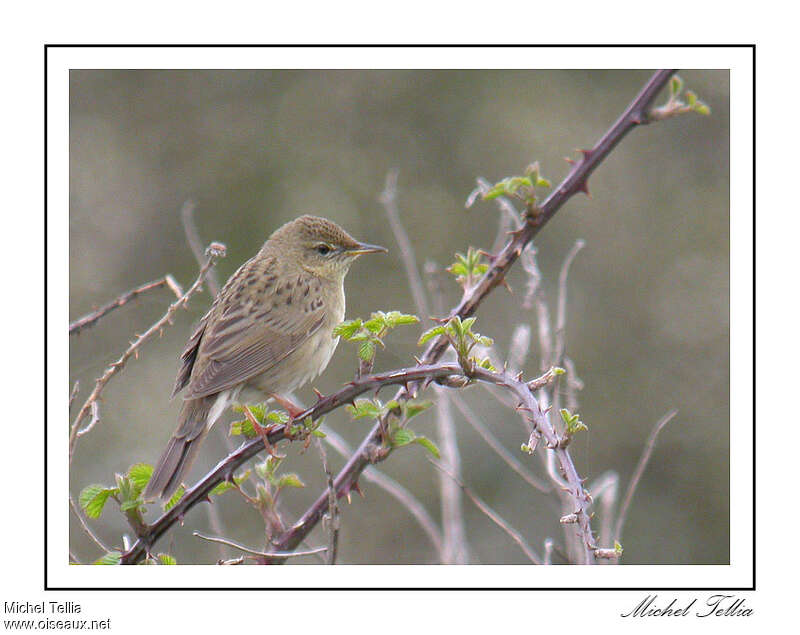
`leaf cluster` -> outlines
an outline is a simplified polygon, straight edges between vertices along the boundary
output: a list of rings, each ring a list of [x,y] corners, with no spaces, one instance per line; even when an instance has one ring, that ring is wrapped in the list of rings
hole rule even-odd
[[[456,281],[465,289],[471,288],[478,279],[485,274],[488,269],[489,265],[481,260],[485,254],[481,250],[477,250],[470,246],[466,255],[459,252],[456,253],[456,261],[451,264],[446,270],[456,276]]]
[[[437,458],[440,458],[439,448],[426,436],[418,435],[412,430],[405,426],[409,420],[427,409],[433,405],[431,401],[409,400],[403,401],[391,400],[384,404],[378,398],[355,400],[353,404],[346,407],[353,419],[367,418],[378,420],[389,420],[389,430],[388,439],[392,447],[402,447],[414,443],[422,446]],[[398,416],[405,425],[401,425],[387,416],[391,413]]]
[[[358,356],[364,362],[371,364],[374,360],[377,346],[385,348],[383,340],[389,331],[401,325],[413,324],[419,322],[417,315],[405,314],[398,311],[392,311],[386,312],[378,311],[372,313],[370,319],[364,321],[359,318],[343,322],[334,328],[333,335],[351,342],[359,342]]]
[[[459,363],[468,376],[476,365],[491,371],[495,370],[488,357],[481,359],[469,356],[471,352],[477,344],[486,347],[491,347],[494,343],[492,338],[484,336],[471,330],[477,318],[473,317],[466,318],[462,321],[459,316],[454,316],[445,324],[433,327],[424,332],[419,338],[418,345],[421,346],[434,337],[445,336],[457,354]]]

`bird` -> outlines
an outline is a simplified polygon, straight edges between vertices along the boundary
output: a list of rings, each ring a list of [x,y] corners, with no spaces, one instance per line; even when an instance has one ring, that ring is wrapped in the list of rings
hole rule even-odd
[[[354,261],[361,255],[388,251],[383,247],[358,241],[333,221],[318,216],[304,215],[285,224],[273,232],[256,255],[242,265],[227,281],[189,338],[180,358],[181,363],[171,397],[185,389],[177,427],[157,463],[143,495],[145,500],[157,498],[168,500],[181,483],[209,430],[229,405],[262,401],[272,398],[286,407],[285,396],[318,376],[327,366],[338,344],[338,338],[333,335],[334,327],[343,321],[345,313],[344,279]]]

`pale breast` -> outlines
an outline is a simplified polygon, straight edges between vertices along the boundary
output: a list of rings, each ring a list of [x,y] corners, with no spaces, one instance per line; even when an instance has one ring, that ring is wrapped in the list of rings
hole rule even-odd
[[[323,325],[295,350],[270,370],[247,381],[247,393],[255,389],[263,395],[288,393],[300,388],[321,374],[329,363],[338,344],[338,337],[332,337],[333,328],[344,320],[345,303],[343,290],[340,285],[338,291],[330,295]],[[250,399],[243,394],[245,401]]]

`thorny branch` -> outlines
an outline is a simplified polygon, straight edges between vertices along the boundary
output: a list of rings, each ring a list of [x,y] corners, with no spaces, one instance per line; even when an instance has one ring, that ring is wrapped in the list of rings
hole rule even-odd
[[[169,306],[165,314],[146,331],[142,334],[137,336],[119,359],[108,367],[101,377],[97,379],[93,390],[81,408],[71,426],[69,438],[69,456],[71,461],[76,440],[81,434],[80,424],[89,414],[93,414],[92,420],[95,424],[98,418],[96,405],[104,388],[111,378],[120,371],[131,357],[138,354],[139,347],[171,323],[176,312],[181,308],[187,306],[189,298],[200,288],[206,273],[213,266],[217,259],[225,256],[225,246],[219,243],[212,243],[207,250],[207,259],[193,285],[174,302]]]
[[[635,127],[649,123],[648,113],[654,100],[676,70],[667,69],[655,72],[640,92],[618,119],[591,150],[582,152],[582,158],[573,165],[568,175],[551,193],[535,213],[527,216],[524,226],[513,234],[500,253],[496,255],[490,267],[478,283],[466,292],[458,306],[451,312],[451,316],[468,317],[473,314],[484,299],[504,279],[505,275],[531,240],[567,201],[578,192],[588,192],[588,178],[624,137]],[[346,491],[353,487],[362,471],[371,461],[369,450],[379,441],[384,424],[378,421],[334,481],[338,491]],[[316,524],[327,505],[327,493],[322,493],[312,505],[279,542],[281,548],[288,550],[297,546]],[[420,360],[421,364],[432,364],[439,360],[447,348],[447,338],[440,337],[429,345]],[[410,386],[399,391],[396,398],[405,399],[415,392],[415,387]],[[568,453],[563,449],[558,459],[565,460],[575,470]],[[584,524],[588,527],[588,517]]]
[[[183,292],[179,285],[169,273],[163,277],[157,280],[149,282],[128,291],[124,293],[114,300],[69,324],[69,335],[80,333],[82,329],[92,326],[100,319],[109,313],[135,299],[142,294],[148,291],[164,287],[168,287],[175,295],[178,299],[182,296]]]
[[[648,112],[655,98],[675,71],[659,70],[654,74],[620,117],[591,150],[582,151],[582,158],[574,163],[567,177],[554,189],[541,206],[528,210],[523,227],[513,233],[501,251],[495,255],[488,270],[476,284],[465,292],[460,303],[449,316],[470,317],[490,292],[504,280],[505,275],[531,240],[567,201],[578,192],[588,192],[588,178],[621,140],[635,127],[649,123]],[[423,380],[444,380],[447,376],[462,374],[459,366],[436,364],[448,347],[448,339],[441,337],[429,345],[416,368],[365,377],[333,395],[323,398],[303,415],[316,417],[337,407],[368,390],[395,383],[403,385],[394,398],[404,400],[415,395]],[[596,549],[587,512],[589,500],[571,458],[528,388],[523,382],[502,375],[503,385],[513,391],[523,403],[553,452],[575,507],[576,526],[581,537],[585,564],[593,563]],[[233,470],[262,449],[263,445],[260,439],[245,444],[231,454],[185,495],[179,503],[155,522],[122,558],[122,563],[134,563],[143,558],[150,546],[194,505],[207,498],[212,488],[223,479],[232,477]],[[335,479],[334,484],[339,497],[356,487],[358,477],[369,464],[385,460],[392,451],[381,442],[387,422],[379,420]],[[275,542],[276,551],[294,550],[319,521],[329,505],[327,487],[300,519]],[[476,367],[473,378],[496,383],[499,375]],[[269,433],[270,444],[285,438],[286,428],[282,426]]]

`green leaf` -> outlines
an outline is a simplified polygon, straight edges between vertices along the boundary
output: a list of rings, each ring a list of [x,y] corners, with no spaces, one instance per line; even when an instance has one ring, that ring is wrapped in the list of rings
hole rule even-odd
[[[391,311],[387,316],[387,323],[393,328],[397,326],[417,323],[420,321],[418,316],[411,314],[406,314],[396,311]]]
[[[334,336],[341,337],[348,340],[362,328],[362,322],[359,318],[352,320],[343,322],[334,327],[333,334]]]
[[[353,419],[364,418],[378,418],[383,414],[381,406],[368,399],[360,399],[355,401],[355,405],[348,405],[346,408]]]
[[[254,427],[248,418],[240,421],[235,421],[230,424],[229,434],[232,436],[237,436],[242,435],[249,439],[250,438],[254,438],[257,434]]]
[[[164,511],[168,511],[178,503],[183,496],[185,492],[185,486],[181,485],[163,507]]]
[[[694,108],[695,112],[701,115],[710,115],[711,111],[709,106],[703,102],[698,102]]]
[[[450,265],[447,269],[447,271],[459,277],[463,277],[467,276],[469,272],[467,266],[461,262],[457,262]]]
[[[364,361],[368,362],[373,361],[375,354],[376,348],[374,342],[368,340],[361,343],[359,347],[359,358]]]
[[[290,421],[290,418],[287,412],[281,411],[271,411],[266,415],[265,419],[273,423],[278,424],[284,425]]]
[[[117,551],[112,551],[105,554],[100,558],[92,564],[99,565],[116,565],[120,564],[121,556],[121,552]]]
[[[222,481],[217,485],[210,491],[209,495],[220,495],[232,489],[234,489],[234,485],[228,481]]]
[[[614,545],[614,549],[616,553],[616,554],[621,556],[624,550],[622,546],[619,542],[615,540]]]
[[[410,419],[425,411],[433,405],[433,402],[429,400],[424,401],[414,400],[406,401],[405,408],[405,414],[407,419]]]
[[[675,97],[679,96],[682,90],[683,86],[683,81],[678,75],[674,75],[670,81],[670,93]]]
[[[422,446],[432,454],[436,459],[441,458],[439,450],[435,443],[426,437],[422,436],[418,436],[414,438],[413,442]]]
[[[231,489],[235,488],[234,484],[238,485],[249,479],[251,472],[248,468],[245,472],[238,476],[234,475],[234,483],[228,481],[224,481],[220,483],[211,490],[210,495],[219,495]]]
[[[689,90],[685,93],[688,105],[693,108],[695,105],[697,101],[697,96],[693,91]]]
[[[580,419],[578,414],[571,414],[567,409],[563,408],[560,411],[562,419],[566,425],[567,433],[571,435],[581,430],[588,430],[588,428]]]
[[[311,431],[311,435],[315,437],[321,438],[325,438],[327,436],[323,431],[316,429]]]
[[[107,500],[110,495],[118,493],[116,488],[109,488],[102,485],[94,484],[86,487],[79,493],[79,504],[89,518],[97,519],[100,516]]]
[[[129,499],[122,501],[120,505],[120,509],[122,512],[126,512],[135,510],[142,505],[142,501],[134,498],[135,499]]]
[[[158,555],[158,559],[162,565],[177,565],[177,560],[172,556],[168,554],[160,553]]]
[[[296,473],[288,473],[280,476],[278,479],[276,486],[279,488],[288,487],[301,488],[305,487],[305,485]]]
[[[397,428],[392,435],[392,445],[395,447],[402,447],[415,441],[416,436],[414,432],[406,428]]]
[[[145,463],[137,463],[129,468],[128,477],[136,489],[137,493],[142,491],[146,486],[152,476],[153,466]]]
[[[435,326],[428,330],[423,333],[420,337],[418,341],[418,346],[421,346],[431,339],[439,336],[445,333],[445,326]]]
[[[485,347],[490,347],[494,344],[494,340],[492,338],[478,334],[469,333],[473,340]]]

